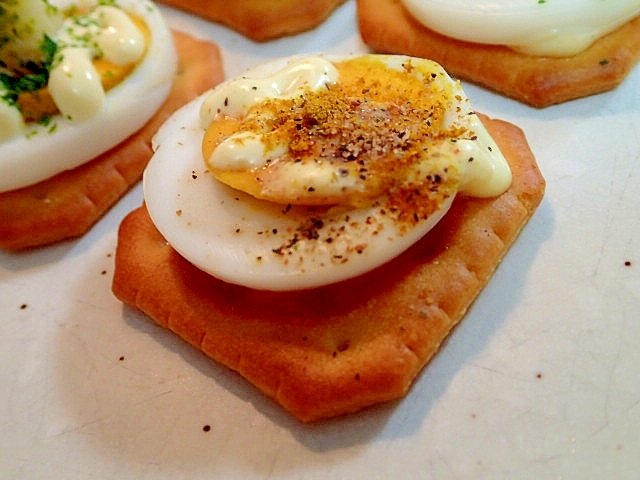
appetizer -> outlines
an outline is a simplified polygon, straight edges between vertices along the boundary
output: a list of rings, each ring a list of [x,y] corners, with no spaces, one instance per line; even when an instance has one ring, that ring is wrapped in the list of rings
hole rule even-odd
[[[150,139],[153,131],[176,108],[222,80],[218,48],[182,34],[172,34],[155,6],[146,0],[122,0],[106,3],[53,5],[43,0],[22,0],[7,4],[0,27],[6,40],[0,47],[0,247],[14,251],[82,235],[138,180],[151,154]],[[181,52],[194,52],[194,57],[187,59],[176,56],[176,45]]]
[[[145,204],[125,218],[119,232],[113,290],[118,298],[170,329],[214,359],[235,370],[301,420],[310,421],[351,412],[405,395],[413,380],[466,311],[541,200],[545,185],[521,131],[512,125],[477,115],[461,87],[436,62],[404,56],[367,55],[339,58],[316,56],[288,59],[260,66],[239,78],[224,83],[180,109],[160,129],[154,140],[156,151],[143,176]]]

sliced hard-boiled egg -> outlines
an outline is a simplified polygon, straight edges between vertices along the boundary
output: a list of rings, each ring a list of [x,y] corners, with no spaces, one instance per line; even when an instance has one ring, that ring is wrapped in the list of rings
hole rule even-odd
[[[401,0],[408,11],[421,23],[435,31],[456,39],[478,43],[504,45],[527,54],[550,56],[572,56],[585,49],[600,37],[612,31],[640,14],[640,0],[512,0],[499,2],[483,0]]]
[[[171,34],[157,7],[149,0],[117,0],[107,5],[97,1],[83,3],[83,8],[100,10],[99,16],[86,22],[87,26],[99,25],[101,21],[109,22],[108,35],[103,36],[103,43],[96,48],[109,50],[108,43],[117,47],[118,39],[113,37],[126,30],[135,31],[121,14],[125,12],[133,18],[141,19],[150,37],[143,47],[143,56],[128,75],[104,95],[104,100],[95,102],[91,112],[84,119],[74,97],[78,90],[96,88],[90,83],[83,83],[72,66],[66,68],[66,62],[77,56],[89,66],[87,77],[95,77],[96,73],[89,61],[75,44],[54,61],[61,67],[57,73],[53,71],[50,80],[64,84],[59,96],[60,110],[66,111],[64,106],[69,105],[72,113],[58,114],[42,121],[23,124],[14,122],[8,116],[16,112],[5,104],[3,108],[8,117],[0,119],[13,124],[14,134],[0,142],[0,192],[13,190],[37,183],[66,170],[74,168],[94,158],[118,144],[140,128],[151,118],[167,97],[177,66],[177,58]],[[119,46],[125,49],[124,55],[130,59],[140,54],[140,43],[135,35],[127,33],[128,44]],[[58,0],[50,3],[62,11],[74,4],[67,0]],[[87,32],[79,32],[76,38],[85,38]]]
[[[172,247],[198,268],[225,281],[256,289],[291,290],[316,287],[358,276],[394,258],[415,243],[444,216],[457,193],[482,196],[498,195],[508,188],[512,177],[505,159],[476,116],[458,82],[453,81],[440,66],[427,60],[396,56],[369,55],[337,59],[319,56],[282,60],[255,68],[240,79],[227,82],[180,109],[161,127],[154,140],[154,155],[143,176],[145,204],[155,225]],[[303,141],[319,147],[297,151],[294,142],[301,142],[295,120],[301,115],[309,125]],[[231,138],[241,151],[227,150],[211,164],[210,154]],[[338,90],[350,104],[355,116],[349,116],[335,104]],[[217,122],[225,124],[212,140],[205,137],[205,129],[218,129]],[[367,171],[352,176],[351,163]],[[340,183],[341,177],[356,176],[352,183]],[[292,71],[306,72],[292,82]],[[359,139],[357,153],[353,148],[354,137]],[[317,194],[329,201],[314,201]],[[259,92],[238,100],[246,92]],[[263,185],[275,187],[265,194]],[[308,109],[300,107],[305,101],[312,105]],[[370,101],[379,112],[373,116]],[[280,170],[269,178],[270,168]],[[316,74],[308,75],[312,63]],[[285,105],[294,109],[285,114]]]

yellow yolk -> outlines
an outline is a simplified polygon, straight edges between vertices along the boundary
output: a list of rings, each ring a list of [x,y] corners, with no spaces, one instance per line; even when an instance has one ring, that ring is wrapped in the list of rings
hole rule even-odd
[[[55,115],[59,113],[59,109],[52,97],[49,88],[45,87],[36,91],[22,92],[19,95],[17,101],[23,116],[26,121],[37,121],[45,117]],[[116,86],[128,77],[137,64],[136,62],[121,64],[117,64],[104,58],[94,58],[92,62],[99,76],[102,87],[105,92]],[[150,40],[150,32],[144,21],[132,15],[128,15],[131,20],[143,35],[146,45]]]

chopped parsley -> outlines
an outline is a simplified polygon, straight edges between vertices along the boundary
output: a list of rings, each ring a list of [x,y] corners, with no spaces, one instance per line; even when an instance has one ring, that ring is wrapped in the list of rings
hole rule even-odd
[[[20,93],[27,92],[33,92],[45,87],[48,83],[49,73],[57,47],[56,43],[49,37],[46,34],[39,48],[42,53],[42,60],[38,63],[30,61],[21,66],[28,72],[21,76],[16,76],[9,73],[0,72],[0,88],[6,92],[1,97],[10,104],[15,104]]]

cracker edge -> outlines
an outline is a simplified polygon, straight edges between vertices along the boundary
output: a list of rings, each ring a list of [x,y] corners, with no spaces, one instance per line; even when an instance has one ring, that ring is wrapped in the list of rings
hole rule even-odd
[[[159,0],[160,3],[176,8],[203,18],[229,27],[257,42],[264,42],[310,30],[322,23],[346,0],[236,0],[232,2],[225,2],[205,0]]]

